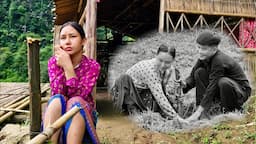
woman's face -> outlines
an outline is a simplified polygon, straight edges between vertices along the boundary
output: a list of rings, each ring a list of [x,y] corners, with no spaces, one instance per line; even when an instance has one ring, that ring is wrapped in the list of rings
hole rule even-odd
[[[157,62],[156,63],[157,70],[158,68],[160,71],[164,71],[171,67],[172,63],[173,63],[174,59],[171,55],[165,52],[159,52],[159,53],[156,57]]]
[[[80,34],[79,33],[76,29],[69,25],[65,27],[61,30],[60,35],[60,45],[62,49],[66,51],[69,55],[74,55],[78,53],[81,53],[83,51],[82,47],[84,44],[86,40],[81,38]]]

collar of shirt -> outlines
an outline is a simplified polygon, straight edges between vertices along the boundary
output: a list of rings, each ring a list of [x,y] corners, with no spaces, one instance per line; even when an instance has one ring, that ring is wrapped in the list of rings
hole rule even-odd
[[[213,55],[204,61],[208,64],[210,64],[211,63],[213,58],[217,55],[218,52],[219,54],[219,50],[218,49],[215,53],[214,55],[213,53]]]

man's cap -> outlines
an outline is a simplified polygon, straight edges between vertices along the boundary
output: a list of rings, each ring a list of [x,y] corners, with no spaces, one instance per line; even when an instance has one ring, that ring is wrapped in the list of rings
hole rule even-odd
[[[215,46],[219,44],[221,40],[220,37],[216,36],[212,33],[209,31],[205,31],[201,33],[197,38],[196,42],[201,45],[214,46]]]

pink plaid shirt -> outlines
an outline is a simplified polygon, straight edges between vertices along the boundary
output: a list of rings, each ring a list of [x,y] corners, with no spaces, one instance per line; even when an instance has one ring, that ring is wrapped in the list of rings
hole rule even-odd
[[[92,96],[91,93],[100,73],[100,66],[95,60],[87,58],[86,56],[83,56],[81,61],[79,65],[75,67],[75,71],[77,78],[74,77],[67,80],[66,79],[63,68],[59,67],[56,63],[56,59],[55,56],[54,56],[49,59],[48,64],[48,72],[50,81],[50,85],[52,92],[52,96],[56,94],[61,94],[69,98],[72,97],[81,97],[86,101],[93,106],[94,106],[94,101]]]

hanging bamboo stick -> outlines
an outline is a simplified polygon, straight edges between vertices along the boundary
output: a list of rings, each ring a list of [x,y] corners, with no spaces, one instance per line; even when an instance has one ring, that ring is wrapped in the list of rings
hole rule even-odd
[[[57,130],[63,126],[66,121],[72,117],[78,112],[79,112],[80,108],[76,106],[73,107],[73,108],[66,113],[61,117],[54,122],[53,124],[48,127],[42,132],[36,136],[29,142],[27,143],[30,144],[40,144],[44,142],[52,136]]]

